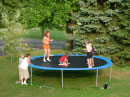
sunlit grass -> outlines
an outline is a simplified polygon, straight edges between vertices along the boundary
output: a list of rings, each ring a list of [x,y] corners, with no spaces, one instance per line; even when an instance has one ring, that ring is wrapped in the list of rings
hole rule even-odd
[[[109,75],[110,71],[109,67],[108,69],[100,70],[99,75],[98,86],[96,89],[95,84],[96,71],[65,71],[64,74],[64,89],[61,89],[61,72],[59,71],[46,71],[37,69],[33,69],[33,84],[34,85],[30,86],[30,82],[28,80],[29,85],[27,86],[21,86],[20,84],[16,85],[14,81],[18,80],[18,71],[17,67],[18,65],[18,61],[14,61],[16,62],[12,65],[10,63],[10,59],[5,56],[0,56],[0,97],[130,97],[130,92],[129,94],[130,86],[130,71],[129,67],[120,67],[113,65],[113,69],[112,80],[111,82],[108,81],[109,79]],[[44,53],[41,49],[40,51],[35,51],[29,52],[33,55],[31,56],[36,56],[41,55]],[[54,54],[62,54],[66,51],[62,50],[52,50],[51,53]],[[107,82],[108,82],[108,85],[112,87],[111,88],[107,90],[102,90],[101,87]],[[44,86],[42,88],[38,87],[40,86]]]
[[[25,38],[29,38],[38,39],[42,39],[42,32],[40,28],[32,28],[34,29],[30,29],[28,32],[28,33],[23,34],[22,37]],[[65,40],[65,30],[61,29],[63,30],[59,30],[54,28],[55,29],[51,29],[49,30],[51,34],[50,33],[50,37],[54,39],[54,40],[63,41]]]

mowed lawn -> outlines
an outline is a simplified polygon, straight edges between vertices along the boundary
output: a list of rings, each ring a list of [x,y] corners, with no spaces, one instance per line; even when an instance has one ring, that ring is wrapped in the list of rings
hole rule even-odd
[[[34,28],[26,30],[27,32],[20,35],[17,37],[27,38],[38,39],[42,39],[42,30],[39,28]],[[51,38],[58,41],[65,41],[66,39],[65,33],[66,33],[65,29],[59,29],[53,28],[49,30],[50,32],[50,38]],[[0,32],[0,37],[2,34],[0,30]],[[5,32],[4,30],[3,32]],[[1,28],[1,30],[2,30],[2,29]]]
[[[112,80],[111,82],[108,82],[110,69],[108,68],[109,69],[100,70],[99,75],[98,87],[96,89],[95,84],[95,78],[96,72],[94,71],[65,71],[64,74],[64,89],[61,89],[61,75],[60,71],[46,71],[35,69],[33,69],[33,85],[31,86],[30,84],[26,86],[22,86],[19,84],[15,84],[15,81],[18,80],[18,71],[17,67],[18,65],[18,61],[14,61],[16,62],[12,65],[11,66],[10,61],[8,57],[4,56],[0,56],[0,97],[130,97],[130,68],[129,70],[130,67],[121,67],[113,65],[113,69]],[[31,55],[33,56],[42,55],[43,53],[43,51],[33,51],[29,53],[33,54]],[[101,89],[104,83],[107,82],[111,88],[107,90],[103,90]],[[52,54],[64,53],[66,51],[60,50],[52,50]],[[40,86],[43,86],[41,89]]]
[[[23,38],[29,38],[38,39],[42,39],[42,32],[40,28],[31,28],[33,29],[29,29],[28,31],[29,32],[21,35]],[[65,29],[61,29],[61,30],[54,28],[49,30],[50,32],[50,37],[54,39],[55,40],[60,41],[64,41],[65,39]]]

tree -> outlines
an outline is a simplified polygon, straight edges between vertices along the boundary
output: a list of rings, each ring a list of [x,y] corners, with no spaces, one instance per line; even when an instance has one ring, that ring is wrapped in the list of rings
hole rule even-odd
[[[31,0],[27,1],[25,0],[23,10],[23,15],[24,23],[27,24],[28,27],[36,27],[40,25],[42,26],[47,25],[47,26],[50,25],[50,26],[53,25],[53,26],[56,25],[64,25],[69,18],[69,15],[68,14],[76,7],[72,7],[72,4],[76,2],[78,0]]]
[[[17,11],[16,12],[13,18],[11,19],[13,20],[10,20],[8,15],[6,13],[2,13],[2,20],[7,29],[7,30],[8,31],[2,32],[2,39],[5,43],[3,50],[4,52],[8,54],[11,58],[11,63],[13,63],[13,58],[17,56],[18,55],[20,54],[18,53],[23,53],[27,50],[29,50],[28,45],[26,44],[22,44],[22,38],[17,38],[18,35],[22,33],[26,33],[25,32],[23,25],[20,25],[22,24],[18,22],[18,20],[20,16],[20,12],[19,10]]]
[[[116,64],[121,64],[128,63],[130,59],[130,45],[129,47],[130,43],[130,0],[124,0],[121,5],[120,12],[120,14],[118,14],[118,25],[120,29],[111,33],[111,36],[115,38],[120,46],[121,44],[123,48],[124,49],[120,52],[116,54],[118,55],[113,56],[117,59],[121,61],[116,61]]]
[[[70,28],[73,32],[72,36],[69,35],[68,38],[69,40],[73,40],[73,45],[74,47],[73,52],[76,53],[82,54],[85,52],[81,49],[85,48],[85,40],[90,40],[94,45],[97,49],[97,53],[114,53],[118,52],[121,48],[114,45],[115,40],[112,38],[110,34],[114,31],[118,30],[119,28],[117,24],[117,22],[116,17],[119,12],[118,5],[120,5],[121,1],[121,0],[114,1],[112,0],[108,0],[104,1],[100,0],[79,0],[79,9],[77,12],[73,12],[71,13],[73,24]],[[111,40],[113,43],[114,44],[110,46],[109,43]]]
[[[34,27],[40,26],[42,31],[43,32],[45,31],[43,30],[54,28],[64,28],[65,25],[66,27],[66,33],[70,33],[67,27],[71,17],[70,18],[70,13],[76,9],[76,5],[74,4],[76,4],[78,0],[28,0],[30,1],[25,1],[25,5],[24,6],[22,14],[23,13],[22,17],[23,15],[23,23],[27,25],[29,28]],[[72,43],[72,41],[67,41],[66,43],[69,48],[70,48],[70,47]],[[41,37],[42,38],[43,34]]]
[[[111,34],[113,36],[118,40],[119,40],[119,42],[124,44],[125,45],[130,45],[130,0],[126,0],[120,5],[122,5],[120,14],[118,16],[118,24],[120,28],[120,30],[116,31]]]
[[[128,50],[125,52],[125,54],[120,53],[122,51],[127,50],[125,49],[124,48],[125,45],[120,43],[122,41],[126,40],[128,44],[129,39],[129,32],[128,34],[129,24],[127,20],[127,26],[124,26],[127,28],[121,28],[118,21],[122,21],[121,23],[126,24],[126,19],[128,20],[128,9],[126,10],[127,16],[126,16],[123,14],[121,15],[125,17],[123,22],[119,17],[117,16],[119,16],[121,11],[122,11],[120,5],[121,7],[122,0],[83,0],[79,0],[79,10],[76,11],[71,13],[73,23],[69,26],[69,28],[72,32],[73,31],[72,35],[69,34],[67,38],[69,39],[67,40],[72,40],[74,49],[72,51],[73,53],[78,54],[85,54],[84,50],[83,50],[85,47],[85,41],[88,40],[93,43],[93,45],[96,49],[96,54],[101,54],[106,56],[110,58],[114,61],[118,58],[118,63],[121,62],[119,55],[119,53],[121,57],[124,57],[128,51]],[[125,35],[123,36],[127,35],[125,39],[125,37],[121,38],[119,43],[119,41],[118,36],[121,36],[121,34]],[[123,29],[127,30],[127,31],[125,34],[118,31],[121,31],[120,28]],[[127,59],[128,61],[129,57],[127,54]],[[115,34],[117,36],[114,36],[114,32]],[[127,49],[129,48],[127,46]],[[124,62],[126,62],[125,60]],[[127,4],[128,6],[128,3]],[[122,54],[122,56],[121,55]]]
[[[16,11],[16,10],[21,9],[23,4],[22,5],[22,0],[0,0],[0,27],[5,27],[3,23],[2,22],[2,13],[5,12],[7,13],[5,14],[8,14],[10,16],[9,19],[12,19],[13,16]]]
[[[22,1],[16,0],[2,0],[3,5],[4,5],[7,10],[7,11],[11,11],[12,14],[17,8],[23,9],[22,10],[22,12],[20,22],[23,24],[27,24],[25,25],[29,28],[36,27],[40,26],[43,32],[45,29],[56,28],[64,28],[64,25],[65,27],[67,22],[67,25],[70,20],[70,12],[71,12],[76,9],[75,3],[76,4],[78,0],[20,0]],[[69,33],[67,29],[66,31],[68,33]],[[11,10],[8,10],[9,9]],[[41,37],[42,39],[42,36]]]
[[[67,15],[75,9],[75,6],[72,7],[72,5],[76,2],[78,1],[76,0],[31,0],[27,1],[25,0],[24,3],[24,8],[21,10],[23,10],[22,14],[23,18],[23,23],[27,25],[29,28],[34,27],[36,27],[41,26],[42,30],[45,30],[46,27],[50,27],[48,28],[54,27],[58,27],[63,26],[67,23],[65,22],[68,21],[70,17],[71,16]]]

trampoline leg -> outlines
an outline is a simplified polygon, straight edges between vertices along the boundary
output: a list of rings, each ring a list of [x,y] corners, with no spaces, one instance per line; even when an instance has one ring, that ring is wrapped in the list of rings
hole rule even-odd
[[[98,85],[98,70],[97,68],[96,77],[96,88]]]
[[[62,80],[62,89],[63,87],[63,70],[61,70],[61,74]]]
[[[112,77],[112,68],[111,66],[110,73],[110,80],[108,81],[111,81]]]
[[[31,68],[31,71],[30,82],[32,86],[32,66]]]

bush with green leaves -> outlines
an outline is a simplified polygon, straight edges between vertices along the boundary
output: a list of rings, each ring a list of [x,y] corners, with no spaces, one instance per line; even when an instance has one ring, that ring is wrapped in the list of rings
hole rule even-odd
[[[25,31],[24,28],[22,24],[18,22],[19,17],[20,15],[20,11],[18,10],[12,19],[11,21],[9,18],[9,17],[7,13],[2,13],[2,19],[3,23],[7,29],[7,31],[2,32],[2,34],[1,38],[5,43],[3,50],[3,52],[4,52],[10,56],[11,58],[11,63],[13,63],[13,58],[16,57],[21,53],[23,53],[29,50],[30,50],[30,47],[29,49],[27,44],[22,44],[22,40],[23,42],[22,38],[17,38],[18,35],[24,33],[26,33],[26,29]]]

